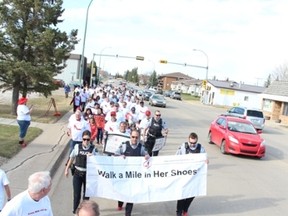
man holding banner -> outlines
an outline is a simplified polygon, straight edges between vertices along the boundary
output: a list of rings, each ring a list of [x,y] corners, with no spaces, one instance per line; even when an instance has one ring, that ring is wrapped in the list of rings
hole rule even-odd
[[[143,145],[139,142],[139,132],[136,130],[132,130],[130,136],[130,141],[127,141],[121,144],[119,148],[116,150],[115,155],[123,155],[124,157],[129,156],[145,156],[145,159],[148,160],[149,158],[149,156]],[[131,216],[132,211],[133,207],[133,203],[126,203],[125,212],[125,216]],[[118,210],[122,210],[123,203],[122,201],[118,201]]]
[[[196,133],[192,132],[193,133],[190,133],[188,138],[188,142],[185,142],[181,145],[176,153],[176,155],[192,154],[199,153],[205,153],[205,150],[203,146],[199,143],[198,142],[198,136]],[[176,214],[178,216],[188,216],[188,209],[190,205],[195,197],[192,197],[183,199],[177,201]],[[208,160],[205,161],[208,163]]]

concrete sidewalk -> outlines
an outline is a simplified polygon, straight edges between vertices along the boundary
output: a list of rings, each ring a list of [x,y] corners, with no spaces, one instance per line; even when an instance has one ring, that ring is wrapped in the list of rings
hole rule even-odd
[[[33,173],[39,171],[43,171],[47,170],[51,172],[52,179],[55,174],[61,162],[66,154],[69,147],[68,143],[70,139],[66,134],[66,130],[69,118],[72,113],[72,110],[63,116],[57,123],[51,124],[46,124],[42,123],[32,122],[31,123],[30,127],[35,127],[39,128],[43,130],[42,134],[32,141],[27,147],[22,149],[19,153],[5,163],[1,167],[6,173],[10,182],[10,188],[13,196],[27,189],[28,177]],[[0,124],[14,125],[18,125],[16,119],[10,119],[0,118]]]

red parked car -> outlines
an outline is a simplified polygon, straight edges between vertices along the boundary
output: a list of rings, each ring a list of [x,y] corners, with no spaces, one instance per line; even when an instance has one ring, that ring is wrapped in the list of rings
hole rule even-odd
[[[228,153],[235,154],[239,154],[249,156],[254,156],[260,158],[265,157],[265,144],[264,146],[265,140],[258,134],[262,131],[257,131],[254,127],[250,121],[241,118],[223,115],[221,115],[215,120],[211,123],[208,135],[208,139],[210,144],[215,144],[220,147],[220,151],[224,154]]]

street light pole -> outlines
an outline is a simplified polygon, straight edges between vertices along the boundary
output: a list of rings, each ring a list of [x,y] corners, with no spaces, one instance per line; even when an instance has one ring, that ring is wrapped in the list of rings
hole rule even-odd
[[[90,86],[93,86],[94,83],[93,80],[94,82],[93,77],[94,77],[95,80],[96,78],[96,72],[97,66],[95,70],[95,75],[94,72],[94,61],[95,53],[93,53],[93,56],[91,65],[91,69],[90,82]],[[94,74],[95,76],[92,75]]]
[[[84,34],[83,42],[82,51],[81,57],[80,68],[80,79],[79,77],[80,84],[80,86],[82,81],[84,70],[84,58],[85,60],[84,54],[85,48],[86,36],[87,30],[88,18],[89,10],[90,6],[93,1],[94,0],[91,0],[87,8],[86,15],[85,25]]]
[[[99,66],[98,64],[99,70],[97,70],[97,80],[99,84],[100,79],[99,81],[100,76],[101,66],[101,58],[102,54],[105,49],[112,48],[110,47],[105,47],[100,51],[99,60]]]
[[[207,60],[206,64],[207,62],[206,67],[206,80],[208,80],[208,67],[209,61],[208,56],[203,50],[199,49],[193,49],[193,51],[197,51],[203,53],[206,57],[206,62]]]

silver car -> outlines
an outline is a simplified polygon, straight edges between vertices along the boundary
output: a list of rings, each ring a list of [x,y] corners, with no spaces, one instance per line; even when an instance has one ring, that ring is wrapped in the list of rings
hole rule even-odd
[[[163,95],[157,94],[153,94],[149,99],[149,105],[154,106],[164,107],[165,109],[166,105],[166,101]]]
[[[174,99],[181,100],[181,93],[179,92],[173,91],[170,96],[170,98]]]
[[[265,118],[263,113],[261,110],[248,108],[244,107],[236,106],[237,107],[232,107],[232,108],[228,110],[227,114],[231,116],[234,116],[246,119],[250,121],[257,130],[263,130],[265,123]]]

